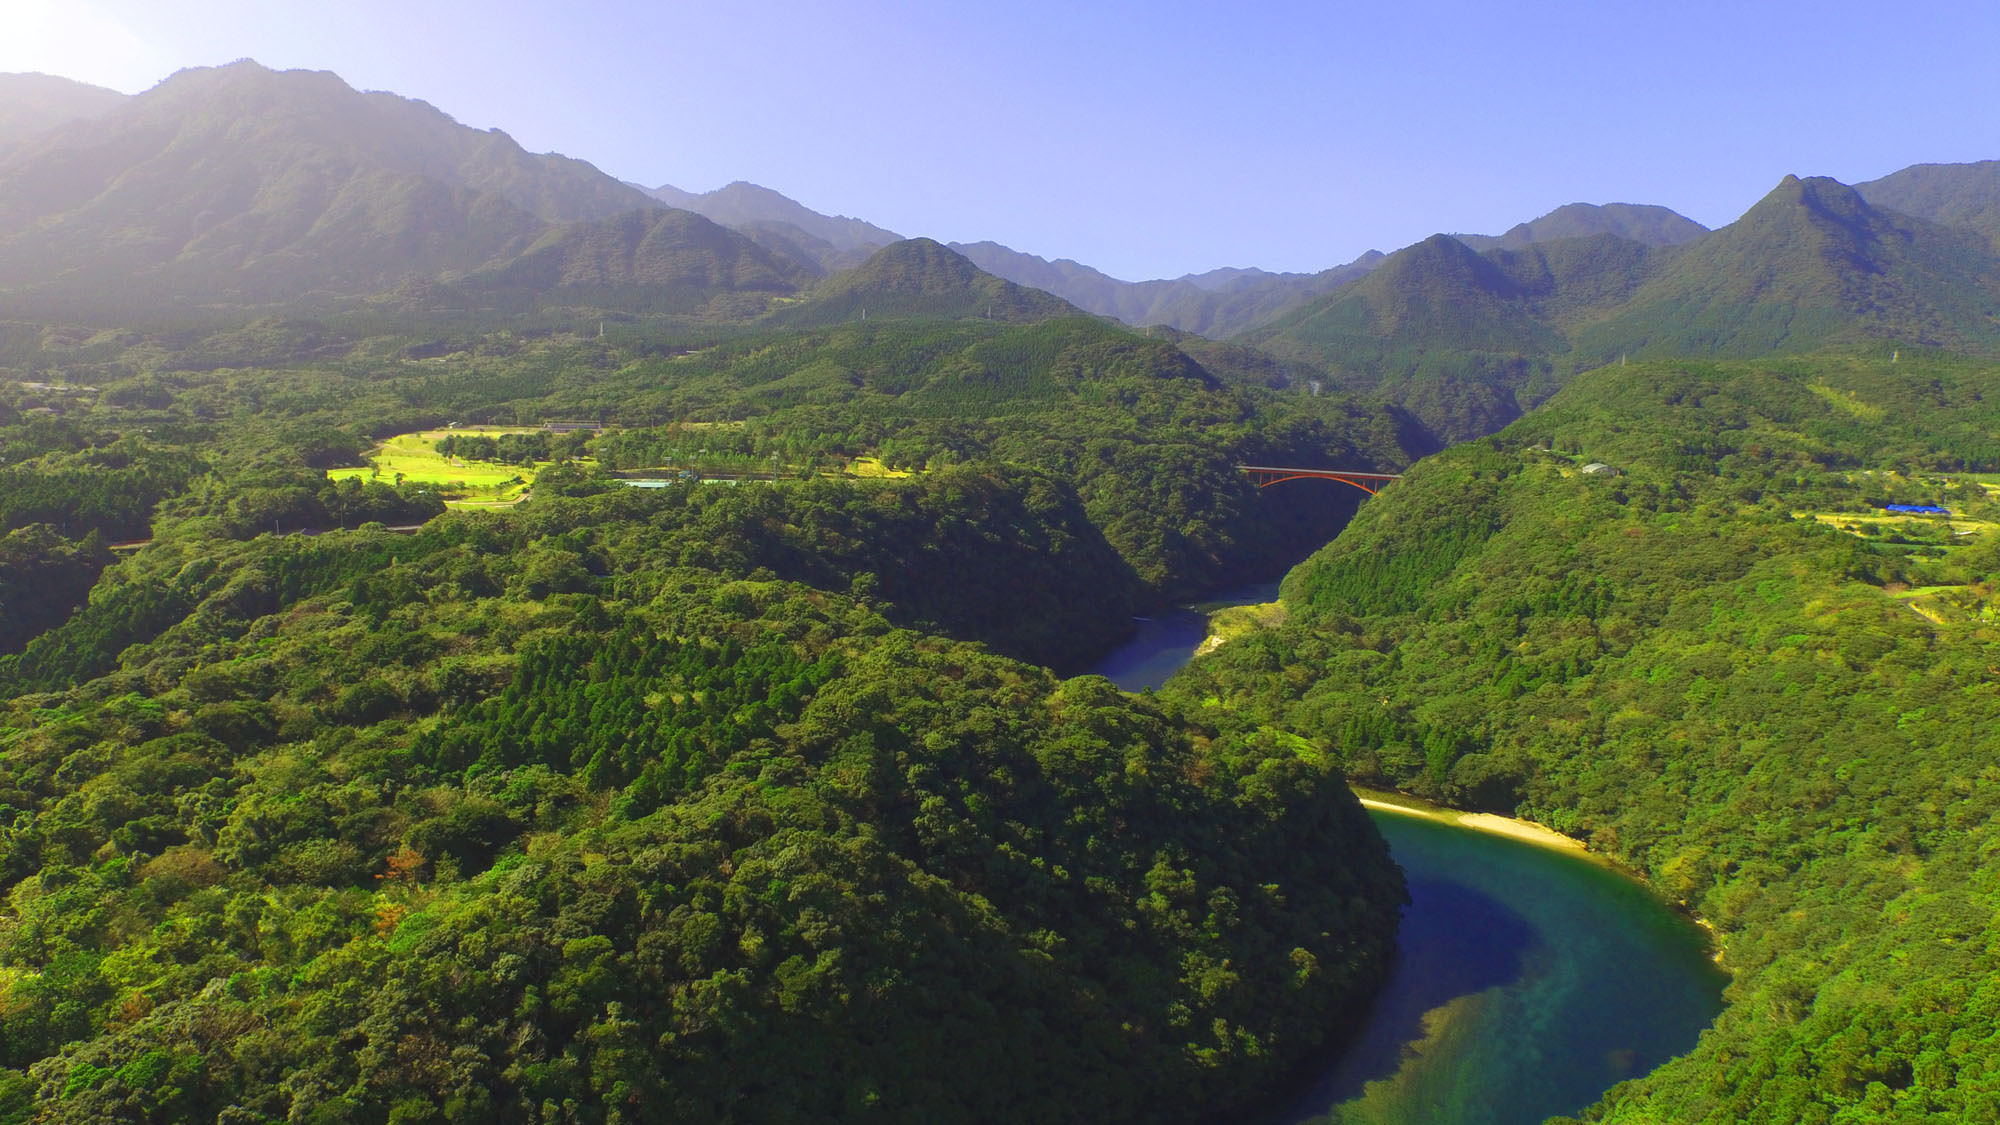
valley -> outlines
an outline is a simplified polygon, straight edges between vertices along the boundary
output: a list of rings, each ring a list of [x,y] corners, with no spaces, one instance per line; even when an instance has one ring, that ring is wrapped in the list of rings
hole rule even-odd
[[[0,85],[0,1121],[1229,1120],[1833,1121],[2000,1119],[2000,891],[1994,866],[2000,649],[2000,260],[1990,228],[2000,164],[1922,165],[1858,185],[1792,174],[1714,230],[1660,206],[1571,204],[1491,236],[1441,234],[1312,272],[1232,268],[1135,283],[998,244],[902,235],[741,181],[710,193],[639,187],[400,96],[247,62],[186,70],[134,97],[50,80]],[[1523,820],[1583,843],[1583,858],[1366,805],[1356,794]],[[1307,478],[1260,489],[1243,465],[1364,472],[1374,491]]]

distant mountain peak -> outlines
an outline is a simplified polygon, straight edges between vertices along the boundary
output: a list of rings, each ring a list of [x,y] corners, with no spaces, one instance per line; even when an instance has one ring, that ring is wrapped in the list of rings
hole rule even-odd
[[[127,96],[114,90],[40,73],[0,74],[0,147],[43,133],[74,120],[93,118],[115,110],[129,100]]]
[[[1780,202],[1801,205],[1826,213],[1852,215],[1868,210],[1866,203],[1854,188],[1829,177],[1801,177],[1788,173],[1766,198]]]
[[[693,211],[722,225],[758,237],[756,232],[746,229],[762,224],[783,224],[830,248],[817,263],[823,270],[851,264],[844,259],[861,250],[871,251],[902,240],[901,235],[853,217],[822,214],[772,189],[743,180],[737,180],[713,191],[696,194],[665,184],[645,191],[653,198],[672,207]],[[797,239],[786,250],[798,249]]]
[[[1944,225],[1978,232],[1992,241],[2000,242],[2000,161],[1991,160],[1960,164],[1916,164],[1877,180],[1857,185],[1856,189],[1869,204]]]
[[[930,238],[902,240],[882,249],[859,266],[831,276],[814,288],[805,302],[781,311],[775,318],[786,324],[805,325],[858,321],[869,317],[979,319],[1023,323],[1084,314],[1074,306],[1045,292],[1015,284],[983,271],[967,257]]]
[[[1623,203],[1597,204],[1568,203],[1530,222],[1518,224],[1500,236],[1458,234],[1454,236],[1475,250],[1520,249],[1537,243],[1602,234],[1612,234],[1651,246],[1681,245],[1708,233],[1708,228],[1662,206]]]
[[[1865,199],[1852,187],[1830,178],[1787,175],[1777,186],[1729,228],[1735,238],[1750,237],[1767,227],[1773,231],[1809,227],[1830,243],[1821,252],[1837,247],[1839,251],[1851,256],[1856,267],[1872,271],[1874,253],[1867,245],[1898,234],[1896,225],[1888,215],[1869,206]]]

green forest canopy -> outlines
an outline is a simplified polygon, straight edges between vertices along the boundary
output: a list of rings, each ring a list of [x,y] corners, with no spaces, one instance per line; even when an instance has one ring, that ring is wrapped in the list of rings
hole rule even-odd
[[[99,388],[83,395],[8,385],[0,418],[8,468],[71,514],[67,529],[14,508],[0,607],[27,624],[0,662],[0,880],[0,1119],[629,1120],[635,1113],[766,1121],[863,1114],[904,1119],[1184,1119],[1254,1102],[1358,1013],[1389,959],[1402,880],[1331,760],[1278,737],[1230,732],[1091,678],[1068,681],[980,646],[1050,662],[1114,635],[1132,611],[1247,565],[1274,565],[1352,507],[1273,513],[1231,466],[1260,452],[1400,462],[1394,416],[1354,400],[1301,400],[1216,377],[1170,347],[1081,320],[1036,326],[937,323],[665,344],[478,336],[445,345],[271,321],[208,333],[19,339],[9,362]],[[381,435],[464,418],[528,424],[549,417],[607,417],[594,461],[544,468],[530,500],[509,512],[451,513],[423,486],[326,480]],[[927,471],[907,479],[631,490],[601,475],[604,465],[653,459],[700,422],[800,458],[874,453]],[[150,544],[114,556],[106,539],[150,532]]]
[[[1468,806],[1522,814],[1588,840],[1715,925],[1734,979],[1723,1015],[1691,1055],[1610,1091],[1592,1121],[1861,1121],[1897,1117],[1984,1120],[2000,1114],[1996,954],[1993,814],[2000,809],[1995,593],[2000,537],[1914,521],[1861,535],[1815,518],[1844,512],[1853,523],[1889,502],[1935,504],[1986,522],[2000,515],[1981,475],[2000,471],[1993,370],[1906,352],[1899,362],[1827,359],[1727,364],[1656,363],[1590,374],[1506,431],[1425,461],[1367,505],[1343,535],[1285,581],[1286,626],[1237,641],[1191,667],[1166,691],[1228,730],[1286,729],[1327,749],[1350,775]]]

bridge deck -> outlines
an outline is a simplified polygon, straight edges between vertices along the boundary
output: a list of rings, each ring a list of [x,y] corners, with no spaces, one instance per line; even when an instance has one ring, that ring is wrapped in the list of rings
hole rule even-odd
[[[1238,470],[1251,477],[1260,489],[1294,480],[1309,479],[1323,479],[1348,484],[1372,495],[1384,484],[1400,478],[1401,474],[1393,474],[1365,471],[1265,466],[1239,465]]]

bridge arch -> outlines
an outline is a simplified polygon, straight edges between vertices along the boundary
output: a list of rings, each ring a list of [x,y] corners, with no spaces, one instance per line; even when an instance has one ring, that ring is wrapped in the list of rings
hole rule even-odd
[[[1355,487],[1371,495],[1375,495],[1381,486],[1400,478],[1401,474],[1390,474],[1366,471],[1239,465],[1237,469],[1253,480],[1259,489],[1296,480],[1317,479],[1334,481]]]

